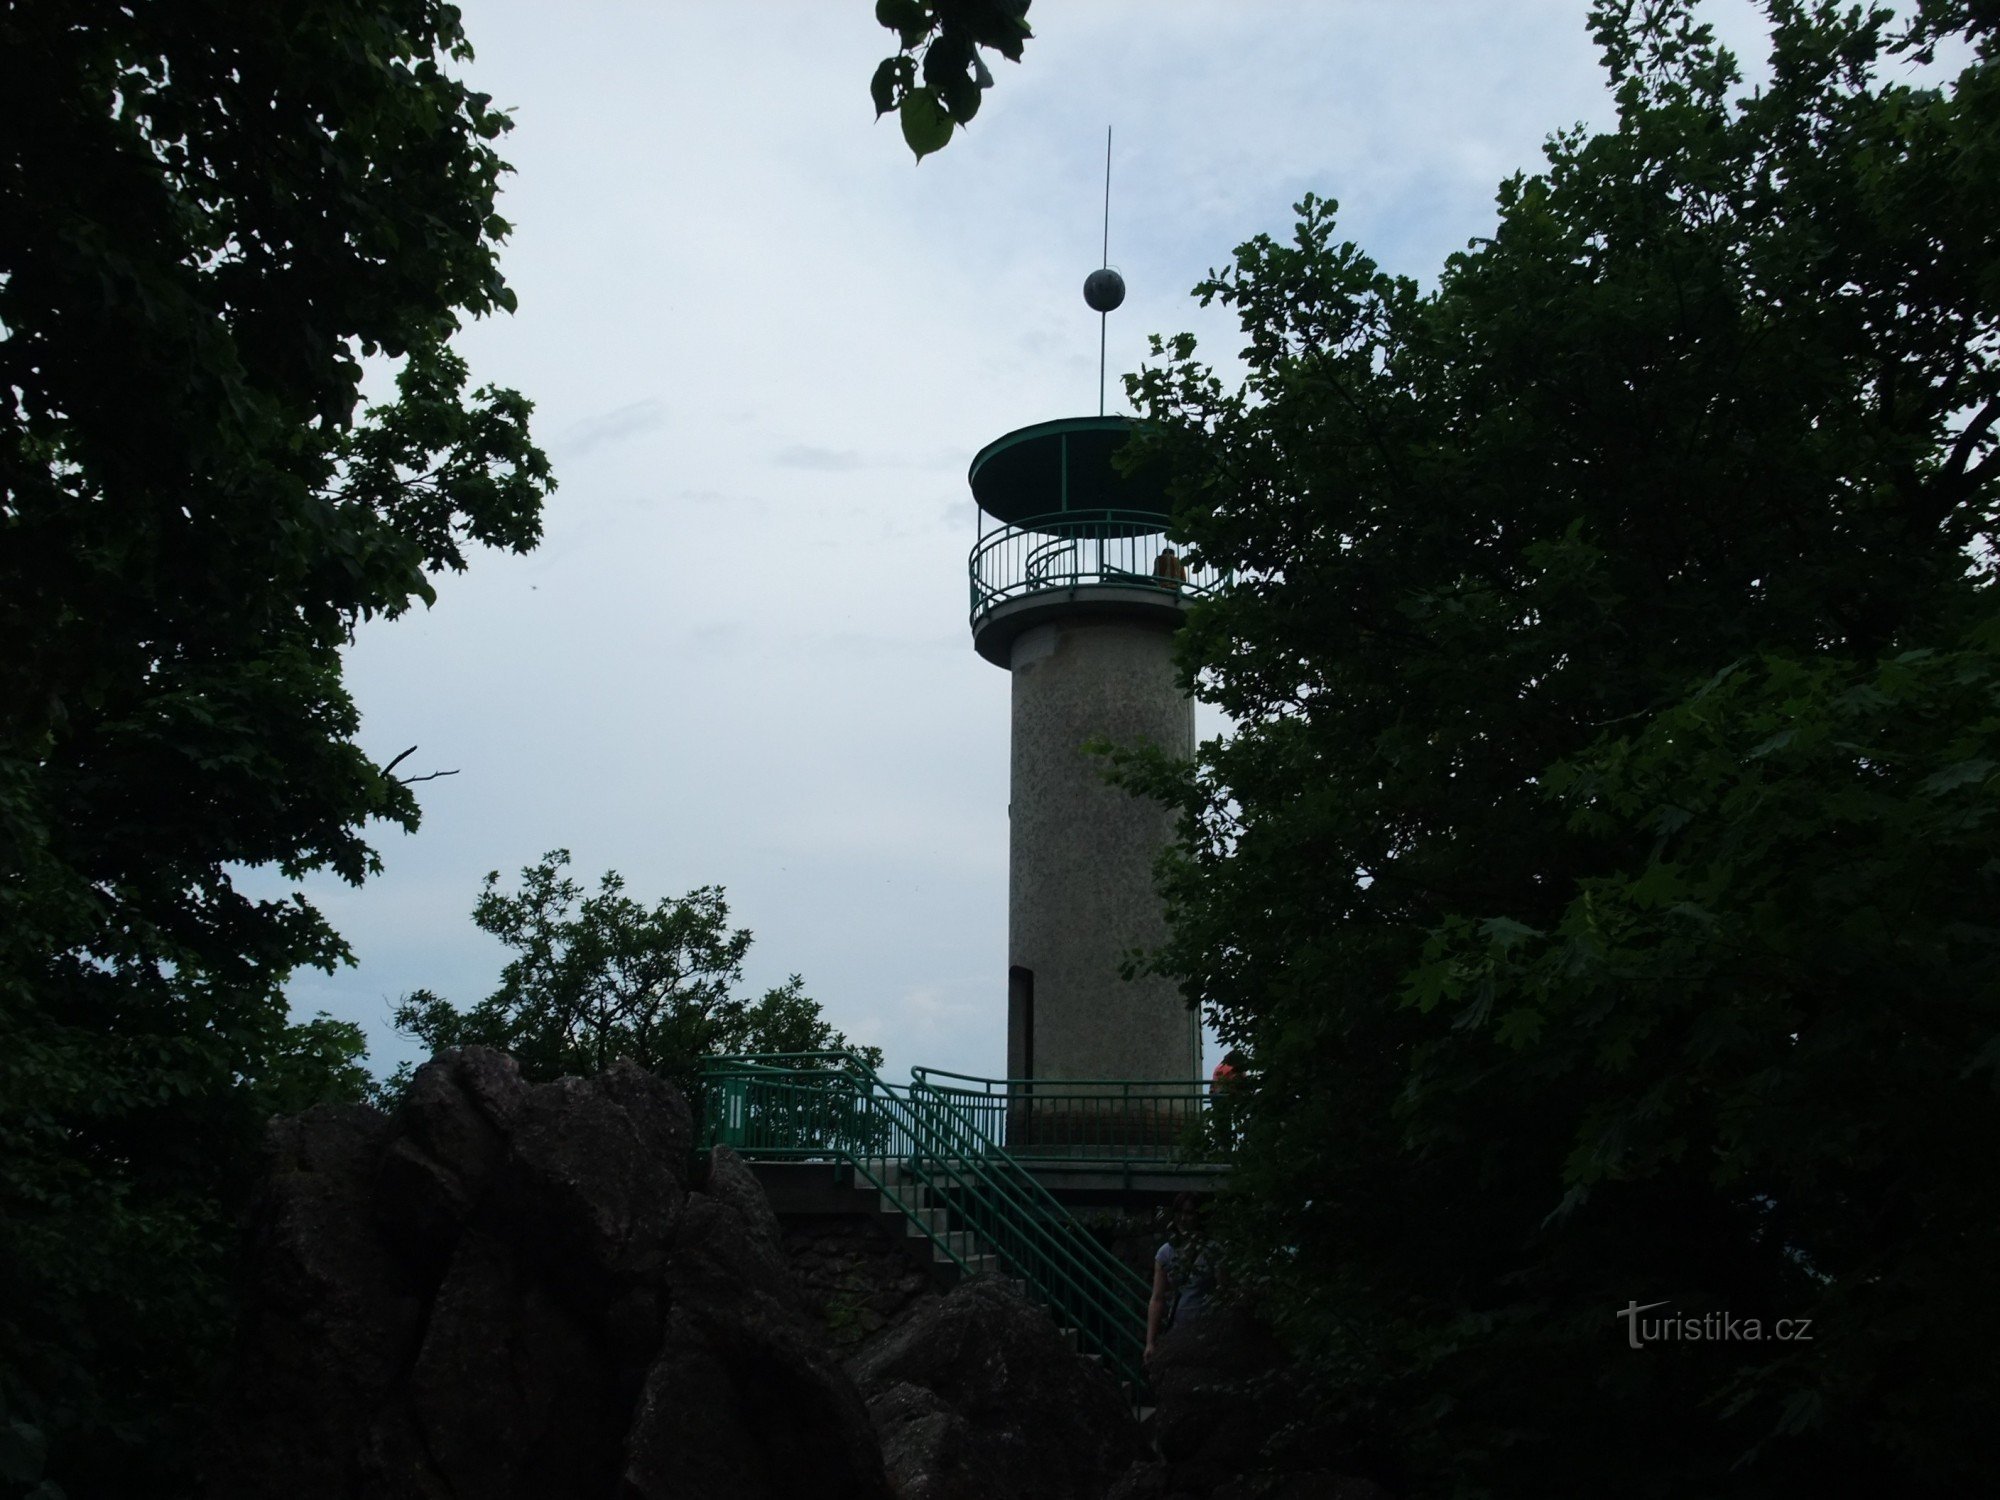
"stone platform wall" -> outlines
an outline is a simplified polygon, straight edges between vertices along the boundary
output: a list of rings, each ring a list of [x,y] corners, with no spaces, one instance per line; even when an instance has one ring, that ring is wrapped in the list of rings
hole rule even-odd
[[[928,1245],[913,1251],[899,1221],[884,1215],[846,1215],[784,1215],[782,1249],[798,1283],[807,1313],[823,1327],[831,1344],[845,1356],[943,1291],[943,1280],[927,1267]]]

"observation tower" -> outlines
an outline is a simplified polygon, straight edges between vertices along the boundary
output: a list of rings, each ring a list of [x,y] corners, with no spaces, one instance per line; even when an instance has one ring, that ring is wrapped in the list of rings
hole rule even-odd
[[[1012,677],[1007,1075],[1014,1080],[1194,1080],[1200,1073],[1200,1024],[1170,981],[1121,978],[1120,963],[1133,949],[1157,947],[1167,935],[1153,864],[1175,835],[1173,813],[1104,781],[1105,761],[1083,749],[1093,739],[1125,747],[1150,744],[1182,758],[1194,752],[1193,704],[1176,684],[1171,641],[1190,601],[1217,586],[1212,570],[1191,570],[1164,537],[1169,513],[1161,474],[1119,474],[1111,457],[1132,433],[1131,418],[1098,415],[1051,421],[1009,432],[979,451],[968,476],[979,511],[979,534],[970,556],[971,629],[976,652]]]

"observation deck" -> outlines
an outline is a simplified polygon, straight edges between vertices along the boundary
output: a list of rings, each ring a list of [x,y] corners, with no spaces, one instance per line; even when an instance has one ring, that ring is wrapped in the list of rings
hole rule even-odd
[[[1163,474],[1156,468],[1121,474],[1111,460],[1136,425],[1129,417],[1105,416],[1057,420],[1013,431],[978,452],[968,474],[980,516],[980,532],[969,557],[970,621],[976,652],[993,664],[1008,668],[1013,641],[1026,630],[1053,619],[1082,616],[1175,619],[1192,599],[1209,595],[1225,581],[1216,569],[1190,568],[1165,539],[1169,511]]]

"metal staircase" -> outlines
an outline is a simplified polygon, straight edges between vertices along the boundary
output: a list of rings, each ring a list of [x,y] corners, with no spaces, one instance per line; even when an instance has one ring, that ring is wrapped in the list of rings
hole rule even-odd
[[[1106,1365],[1136,1404],[1144,1398],[1143,1335],[1149,1286],[1113,1255],[986,1132],[953,1092],[918,1084],[889,1086],[858,1058],[845,1052],[723,1058],[708,1063],[703,1074],[704,1144],[726,1144],[749,1158],[834,1161],[876,1190],[881,1212],[902,1218],[906,1233],[929,1241],[934,1260],[956,1267],[963,1276],[997,1271],[1049,1309],[1073,1349]]]
[[[879,1177],[884,1186],[879,1189],[880,1213],[891,1218],[901,1217],[905,1234],[930,1241],[932,1259],[938,1264],[955,1266],[963,1275],[975,1275],[1004,1270],[999,1257],[979,1243],[970,1230],[951,1230],[948,1210],[932,1204],[932,1190],[896,1161],[880,1159],[870,1164],[871,1174]]]

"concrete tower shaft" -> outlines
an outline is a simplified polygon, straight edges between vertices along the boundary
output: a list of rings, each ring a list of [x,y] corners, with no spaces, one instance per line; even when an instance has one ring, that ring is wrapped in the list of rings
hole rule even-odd
[[[1011,671],[1012,687],[1008,1029],[1008,1076],[1017,1079],[1193,1079],[1200,1069],[1200,1028],[1173,985],[1156,979],[1123,980],[1118,970],[1130,953],[1157,947],[1167,935],[1153,867],[1176,833],[1172,816],[1156,804],[1104,783],[1105,764],[1082,748],[1092,740],[1193,754],[1193,706],[1174,679],[1172,639],[1190,601],[1219,585],[1212,571],[1190,568],[1166,541],[1167,507],[1158,473],[1126,473],[1116,455],[1131,434],[1130,419],[1100,416],[1051,422],[1007,434],[974,458],[969,479],[983,518],[970,561],[973,641],[980,656]]]
[[[1095,737],[1122,745],[1151,745],[1183,758],[1193,752],[1193,704],[1174,681],[1171,618],[1069,616],[1028,628],[1012,643],[1008,1075],[1017,1078],[1181,1079],[1198,1075],[1199,1026],[1170,982],[1155,978],[1121,979],[1118,965],[1130,948],[1155,948],[1167,934],[1154,884],[1154,863],[1174,837],[1173,815],[1159,805],[1104,783],[1104,761],[1082,750]]]

